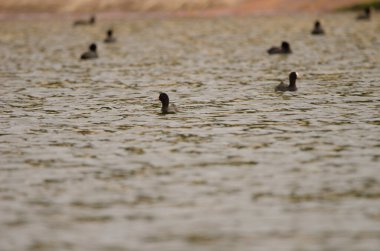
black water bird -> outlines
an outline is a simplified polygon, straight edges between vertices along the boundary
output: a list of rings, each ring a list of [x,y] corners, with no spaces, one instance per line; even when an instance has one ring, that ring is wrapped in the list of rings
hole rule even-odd
[[[275,91],[281,92],[290,91],[297,91],[296,81],[298,77],[298,73],[296,72],[291,72],[289,75],[289,85],[287,85],[282,82],[278,85],[275,87]]]
[[[363,13],[357,16],[357,20],[369,20],[371,16],[371,9],[368,7],[366,7],[363,12]]]
[[[314,27],[312,31],[311,32],[312,35],[323,35],[325,34],[324,29],[323,29],[319,20],[318,20],[314,23]]]
[[[281,45],[281,47],[271,47],[271,48],[267,50],[268,54],[288,54],[292,53],[292,51],[290,47],[290,44],[288,42],[284,41],[283,41]]]
[[[73,24],[74,26],[89,25],[94,25],[96,20],[95,16],[91,16],[89,20],[76,20]]]
[[[116,40],[113,36],[113,31],[114,30],[110,29],[107,31],[107,35],[104,41],[104,43],[112,43],[116,42]]]
[[[89,47],[88,51],[82,54],[80,58],[80,59],[85,60],[94,59],[98,58],[97,49],[97,47],[95,43],[92,43]]]
[[[169,102],[169,96],[165,93],[160,93],[159,98],[162,104],[162,106],[161,110],[162,114],[173,114],[177,112],[179,112],[178,111],[175,105],[170,103]]]

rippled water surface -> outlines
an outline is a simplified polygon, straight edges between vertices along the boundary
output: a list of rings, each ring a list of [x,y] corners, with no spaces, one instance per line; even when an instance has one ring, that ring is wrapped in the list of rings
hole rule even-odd
[[[315,37],[308,35],[316,16],[274,17],[102,20],[94,27],[71,27],[71,20],[2,20],[0,26],[0,249],[5,251],[36,250],[114,251],[125,250],[171,250],[175,251],[214,250],[280,250],[284,251],[305,250],[357,250],[376,251],[380,245],[380,21],[378,16],[370,22],[356,22],[351,14],[322,16],[327,36]],[[290,71],[299,71],[298,93],[274,93],[274,86],[286,79]],[[171,115],[160,115],[159,91],[167,92],[181,112]],[[266,51],[270,46],[280,44],[282,40],[289,40],[295,54],[288,56],[267,56]],[[100,59],[81,63],[78,58],[92,40],[98,42]],[[118,39],[117,44],[107,45],[102,43],[106,29],[112,26]]]

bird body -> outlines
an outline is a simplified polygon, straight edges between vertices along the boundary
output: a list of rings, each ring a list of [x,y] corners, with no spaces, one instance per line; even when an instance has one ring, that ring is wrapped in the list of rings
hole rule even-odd
[[[98,58],[97,49],[97,48],[96,44],[92,44],[89,46],[89,50],[81,55],[80,59],[85,60],[94,59]]]
[[[268,54],[288,54],[292,53],[292,51],[290,47],[290,44],[288,42],[284,41],[283,41],[281,45],[281,47],[272,47],[269,49],[267,51]]]
[[[178,111],[177,107],[173,104],[169,103],[169,96],[165,93],[160,93],[159,98],[162,104],[161,110],[162,114],[173,114],[177,112],[179,112]]]
[[[311,33],[313,35],[324,35],[325,33],[323,28],[322,27],[320,22],[318,21],[316,21],[314,25],[314,27]]]
[[[365,8],[363,13],[357,16],[357,20],[369,20],[371,16],[371,10],[368,6],[367,8]]]
[[[104,43],[112,43],[116,42],[116,40],[113,36],[113,30],[111,29],[107,31],[107,35],[104,41]]]
[[[278,85],[275,87],[275,91],[278,92],[293,91],[297,91],[296,81],[298,77],[298,73],[296,72],[291,72],[289,75],[289,85],[287,85],[283,82],[282,82]]]
[[[73,23],[74,26],[91,25],[95,24],[95,16],[91,16],[89,20],[78,20]]]
[[[167,107],[162,107],[161,112],[164,114],[174,114],[178,112],[178,110],[175,104],[169,104],[169,106]]]

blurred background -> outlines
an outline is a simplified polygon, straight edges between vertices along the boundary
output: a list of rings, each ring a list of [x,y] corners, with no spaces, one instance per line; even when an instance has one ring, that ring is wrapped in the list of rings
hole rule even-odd
[[[65,1],[47,0],[21,0],[17,1],[11,0],[0,0],[0,12],[43,12],[66,13],[108,12],[130,12],[141,11],[145,12],[160,11],[170,12],[175,11],[218,11],[213,13],[223,13],[227,12],[236,13],[265,13],[303,11],[324,11],[347,7],[356,4],[372,2],[368,0],[271,0],[69,0]],[[371,1],[375,3],[380,1]]]

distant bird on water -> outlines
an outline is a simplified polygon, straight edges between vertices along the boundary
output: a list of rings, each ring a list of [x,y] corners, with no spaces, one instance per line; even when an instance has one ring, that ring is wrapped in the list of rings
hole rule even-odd
[[[116,42],[116,40],[113,36],[113,31],[114,30],[110,29],[107,31],[107,35],[104,41],[104,43],[112,43]]]
[[[169,96],[165,93],[160,93],[159,98],[162,104],[162,106],[161,110],[162,114],[173,114],[177,112],[179,112],[178,111],[175,105],[169,103]]]
[[[267,50],[268,54],[288,54],[292,53],[292,51],[290,47],[290,44],[288,42],[284,41],[283,41],[281,45],[281,47],[271,47],[271,48]]]
[[[85,60],[94,59],[98,58],[97,49],[97,47],[95,43],[93,43],[89,46],[89,50],[81,55],[80,59]]]
[[[87,25],[94,25],[96,20],[95,17],[96,16],[91,16],[89,20],[76,20],[73,24],[74,26]]]
[[[278,85],[275,87],[275,91],[281,92],[290,91],[297,91],[296,82],[296,81],[298,77],[298,73],[296,72],[291,72],[289,75],[289,85],[287,85],[282,82]]]
[[[311,32],[312,35],[323,35],[325,34],[324,29],[323,29],[319,20],[318,20],[314,23],[314,27],[312,31]]]
[[[369,20],[371,16],[371,9],[368,7],[366,7],[363,12],[363,13],[357,16],[357,20]]]

